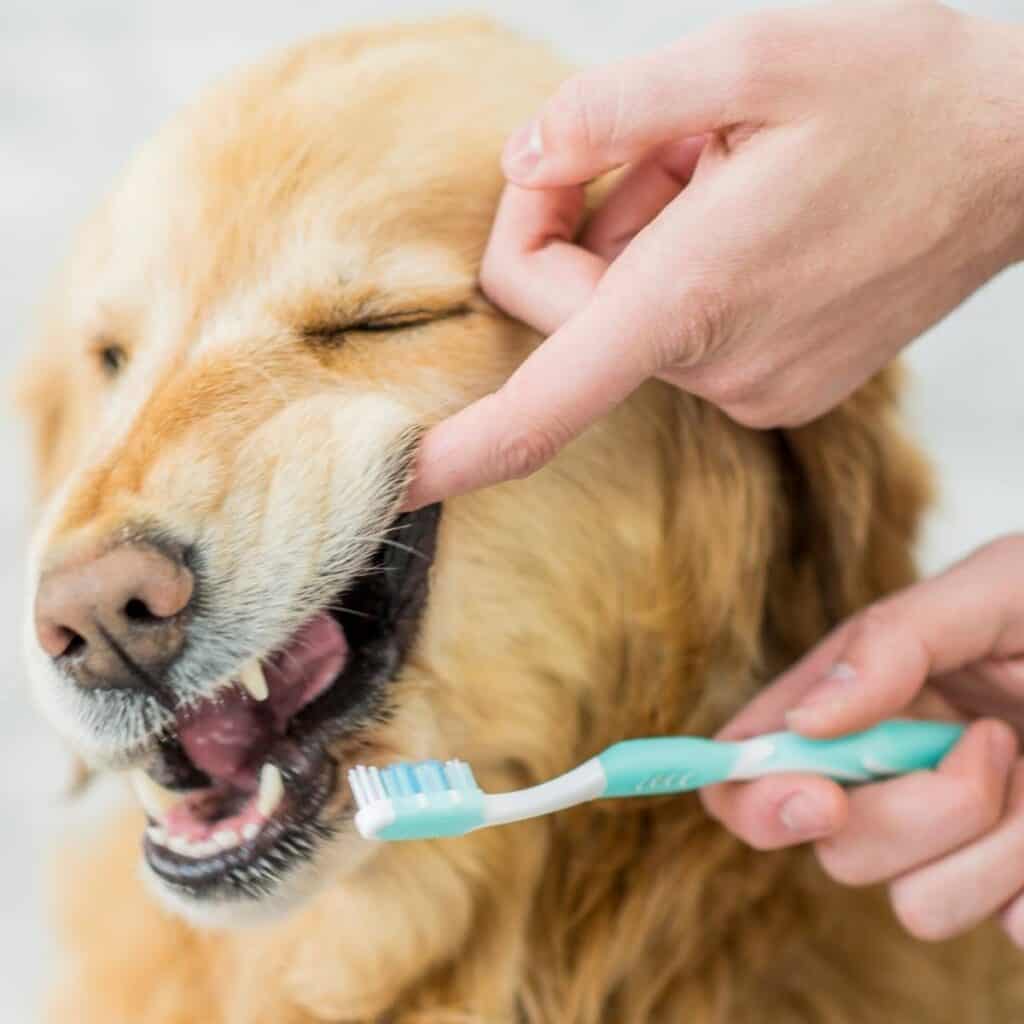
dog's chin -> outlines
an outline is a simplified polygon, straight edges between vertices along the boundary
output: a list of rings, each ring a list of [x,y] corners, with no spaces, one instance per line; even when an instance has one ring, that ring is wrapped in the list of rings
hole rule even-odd
[[[379,851],[379,844],[368,843],[360,837],[348,820],[339,824],[332,839],[320,842],[307,859],[294,861],[288,871],[276,878],[274,884],[261,894],[248,895],[241,891],[224,893],[217,897],[168,882],[155,871],[147,858],[143,858],[142,873],[148,888],[158,902],[170,912],[202,929],[230,929],[254,927],[274,922],[301,908],[327,883],[354,873]]]
[[[150,734],[112,751],[101,729],[87,729],[107,762],[133,761],[132,779],[148,820],[142,842],[145,876],[162,903],[197,924],[221,927],[261,921],[287,912],[307,899],[322,879],[359,864],[374,848],[358,837],[351,823],[352,807],[344,781],[346,769],[372,749],[372,736],[402,699],[397,682],[425,609],[441,507],[433,506],[401,516],[377,547],[370,564],[325,606],[312,609],[286,642],[265,658],[240,663],[235,678],[197,699],[193,695],[153,711],[160,718]],[[61,713],[73,712],[79,725],[109,725],[116,708],[87,705],[88,695],[74,694]],[[99,697],[107,703],[127,698],[110,690]]]

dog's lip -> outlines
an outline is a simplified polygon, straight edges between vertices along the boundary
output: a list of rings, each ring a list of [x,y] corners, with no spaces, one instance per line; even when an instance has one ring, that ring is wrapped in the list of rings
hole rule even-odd
[[[338,791],[340,768],[325,750],[303,749],[289,759],[289,766],[283,773],[284,785],[280,803],[247,835],[236,829],[229,845],[214,837],[189,851],[169,842],[165,829],[151,820],[144,837],[143,850],[148,866],[162,881],[197,898],[227,885],[237,890],[258,886],[276,869],[290,860],[313,853],[315,839],[329,838],[334,829],[319,819]]]
[[[199,775],[178,789],[177,800],[224,799],[229,827],[218,827],[221,819],[211,817],[195,843],[170,845],[170,834],[159,812],[151,814],[143,851],[150,869],[164,882],[194,898],[214,897],[233,898],[241,892],[262,897],[273,889],[270,881],[296,862],[310,859],[319,843],[333,834],[342,817],[340,767],[330,752],[338,740],[352,739],[381,712],[380,686],[394,677],[402,665],[424,608],[440,508],[432,506],[400,517],[392,531],[411,543],[383,542],[371,568],[338,598],[330,613],[337,618],[352,651],[334,680],[297,709],[283,732],[265,752],[264,765],[272,765],[265,809],[263,769],[258,780],[248,767],[237,780],[235,791],[213,784],[194,764],[184,759]],[[163,739],[185,754],[177,736]]]

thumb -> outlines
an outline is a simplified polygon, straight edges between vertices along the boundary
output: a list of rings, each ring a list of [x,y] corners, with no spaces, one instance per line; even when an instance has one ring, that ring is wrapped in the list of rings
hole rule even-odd
[[[539,188],[583,183],[610,169],[635,160],[664,143],[738,125],[753,118],[766,119],[758,108],[760,99],[751,88],[765,31],[754,18],[723,22],[646,55],[609,64],[580,73],[567,80],[544,105],[534,119],[508,140],[503,157],[503,170],[510,181],[521,186]]]
[[[785,717],[789,727],[809,736],[828,737],[865,728],[904,710],[931,676],[952,672],[989,657],[1009,657],[1024,651],[1024,599],[1019,584],[1024,548],[1019,538],[1009,538],[986,547],[940,575],[909,588],[859,613],[824,645],[829,655],[825,665],[820,651],[808,657],[806,664],[820,666],[819,681]]]

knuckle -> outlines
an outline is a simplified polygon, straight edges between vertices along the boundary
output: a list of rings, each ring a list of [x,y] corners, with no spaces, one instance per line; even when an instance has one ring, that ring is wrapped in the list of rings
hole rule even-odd
[[[770,829],[765,829],[750,813],[749,807],[744,810],[741,802],[737,803],[735,797],[729,798],[715,787],[708,791],[701,791],[701,798],[706,812],[710,818],[716,822],[736,839],[755,850],[763,852],[777,849],[781,844],[770,837]]]
[[[702,394],[721,408],[736,422],[743,426],[756,429],[778,428],[794,425],[799,416],[770,356],[756,356],[738,361],[731,358],[709,372]]]
[[[1015,903],[1004,913],[1002,921],[1004,931],[1015,946],[1024,950],[1024,910],[1019,903]]]
[[[479,274],[479,281],[480,287],[486,298],[496,305],[501,305],[500,299],[504,275],[500,269],[504,259],[494,251],[493,247],[489,246],[485,251],[481,264]]]
[[[721,824],[727,825],[723,815],[725,804],[724,796],[717,786],[699,790],[699,796],[706,814],[713,820]]]
[[[784,426],[780,421],[781,415],[772,403],[756,400],[736,400],[729,397],[712,400],[724,410],[730,418],[740,425],[751,429],[762,430]]]
[[[902,926],[911,936],[921,941],[935,942],[950,938],[954,933],[954,929],[942,910],[943,901],[928,897],[917,891],[915,887],[900,883],[895,883],[889,887],[890,901],[895,915]]]
[[[772,87],[783,69],[792,62],[784,57],[790,46],[791,22],[784,12],[759,12],[735,19],[726,30],[726,42],[730,63],[727,71],[733,95],[739,99],[759,96]]]
[[[545,144],[555,146],[568,152],[589,152],[606,144],[614,127],[608,109],[617,105],[608,101],[612,91],[604,80],[595,73],[585,73],[572,76],[560,86],[550,101],[544,115]]]
[[[862,863],[863,859],[856,856],[849,856],[843,845],[820,840],[815,846],[815,854],[822,869],[828,877],[842,885],[856,887],[870,884],[875,880],[866,873]]]
[[[510,261],[505,253],[489,248],[484,255],[479,274],[479,286],[487,300],[500,309],[514,312],[519,296],[519,289],[517,283],[518,275],[512,272],[515,268],[510,266]]]
[[[950,793],[950,814],[960,821],[963,831],[971,835],[976,835],[987,830],[997,823],[1001,816],[1003,799],[1002,786],[990,776],[973,776],[957,780]]]
[[[778,825],[774,823],[774,813],[769,820],[762,811],[747,807],[747,812],[744,816],[745,820],[736,823],[730,829],[740,840],[753,849],[762,852],[773,851],[792,844],[787,837],[779,837],[778,832]]]
[[[959,839],[964,843],[984,834],[997,823],[1002,816],[1002,806],[1004,799],[1001,781],[986,773],[946,779],[941,798],[942,816],[957,823]]]
[[[685,302],[676,313],[678,339],[673,342],[672,361],[677,368],[687,370],[702,367],[727,342],[733,317],[733,305],[728,287],[704,285],[686,291]]]
[[[703,796],[700,797],[704,813],[707,819],[715,824],[728,829],[727,823],[722,816],[721,810],[717,805],[716,801],[709,799]]]
[[[883,600],[870,605],[857,614],[852,621],[852,642],[867,645],[884,643],[888,637],[894,637],[902,643],[905,639],[894,607],[889,601]]]
[[[494,460],[500,479],[520,479],[533,474],[549,462],[557,453],[561,446],[553,432],[542,429],[533,428],[528,431],[516,434],[502,440],[499,444]]]
[[[711,368],[705,378],[702,390],[709,399],[723,407],[734,407],[740,412],[747,410],[754,412],[761,407],[762,390],[760,377],[747,361],[736,365],[730,360]]]
[[[746,836],[740,835],[740,839],[757,852],[770,852],[781,848],[784,844],[768,837],[757,834]]]

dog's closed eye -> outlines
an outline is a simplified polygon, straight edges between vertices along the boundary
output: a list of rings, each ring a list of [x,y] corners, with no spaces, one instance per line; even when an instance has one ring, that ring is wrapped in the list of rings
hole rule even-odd
[[[459,306],[454,308],[437,310],[421,309],[340,321],[329,320],[304,324],[301,333],[303,337],[313,341],[340,344],[347,335],[360,334],[383,333],[418,327],[463,315],[469,312],[468,307]]]

